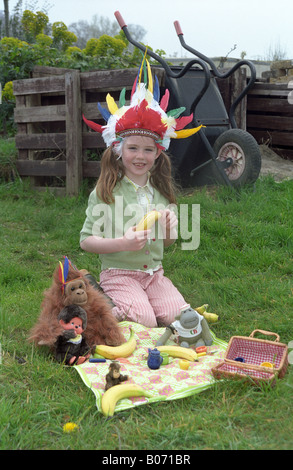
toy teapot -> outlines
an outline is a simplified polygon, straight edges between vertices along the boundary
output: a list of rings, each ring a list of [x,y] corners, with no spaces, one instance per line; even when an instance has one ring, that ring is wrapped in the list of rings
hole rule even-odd
[[[147,361],[147,364],[150,369],[158,369],[162,363],[163,362],[163,358],[160,354],[160,351],[156,348],[152,350],[148,348],[149,353]]]

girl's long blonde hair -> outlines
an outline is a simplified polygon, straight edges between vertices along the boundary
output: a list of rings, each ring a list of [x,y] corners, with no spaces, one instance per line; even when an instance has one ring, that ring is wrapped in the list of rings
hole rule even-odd
[[[101,171],[96,186],[97,196],[107,204],[114,202],[113,191],[115,186],[123,179],[125,172],[121,158],[117,160],[117,155],[111,146],[105,150],[101,159]],[[166,153],[162,152],[155,161],[153,166],[150,171],[150,184],[161,193],[160,194],[167,198],[170,203],[176,204],[176,197],[177,187],[172,176],[172,165],[169,157]]]

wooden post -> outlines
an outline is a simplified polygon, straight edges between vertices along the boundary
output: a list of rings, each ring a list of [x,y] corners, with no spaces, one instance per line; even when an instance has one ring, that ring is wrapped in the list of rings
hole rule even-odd
[[[80,76],[79,71],[75,70],[65,74],[65,94],[66,116],[66,194],[69,196],[74,196],[78,194],[82,178],[82,132],[81,109]]]
[[[37,95],[27,95],[26,98],[26,106],[29,107],[39,106],[41,103],[41,98],[39,94],[35,94]],[[33,134],[36,132],[37,127],[37,123],[29,123],[29,122],[26,124],[27,128],[27,133],[28,135]],[[34,149],[29,149],[28,152],[28,159],[33,161],[38,159],[37,158],[37,151]],[[30,185],[33,187],[37,187],[39,178],[37,177],[31,176],[30,179]]]
[[[227,111],[228,115],[231,107],[235,100],[245,88],[247,83],[247,73],[245,68],[238,68],[234,73],[227,78],[223,79],[216,79],[217,83]],[[235,118],[237,127],[241,129],[246,130],[246,115],[247,97],[246,95],[236,108],[235,113]],[[224,73],[228,72],[229,69],[222,69],[221,72]]]
[[[231,105],[244,89],[247,83],[247,78],[246,80],[247,74],[245,68],[238,68],[230,78],[231,82]],[[235,118],[238,128],[246,130],[246,115],[247,99],[246,95],[239,104],[236,109],[235,114]]]

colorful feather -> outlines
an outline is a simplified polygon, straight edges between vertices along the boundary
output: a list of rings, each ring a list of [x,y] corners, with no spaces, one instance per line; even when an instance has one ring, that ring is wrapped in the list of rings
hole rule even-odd
[[[176,138],[185,138],[190,136],[198,132],[204,126],[200,125],[200,126],[196,128],[182,130],[176,131],[175,130]]]
[[[164,111],[166,111],[168,107],[169,101],[170,93],[168,89],[166,89],[165,93],[162,98],[160,104],[161,109]]]
[[[83,119],[84,121],[88,126],[89,127],[99,133],[102,133],[103,131],[103,126],[87,119],[86,119],[84,115],[83,114]]]
[[[59,260],[59,269],[58,274],[59,280],[63,285],[64,283],[64,278],[63,269],[63,265]]]
[[[106,97],[106,99],[107,105],[109,110],[112,115],[116,113],[118,109],[118,107],[113,97],[108,93]]]
[[[180,130],[187,126],[192,120],[193,118],[193,113],[188,116],[183,116],[176,119],[176,130]]]
[[[69,265],[76,271],[78,271],[77,267],[68,259]]]
[[[65,255],[64,259],[65,257],[63,265],[63,271],[64,283],[66,283],[69,269],[69,261],[67,257]]]
[[[134,94],[137,88],[138,83],[140,83],[141,70],[143,65],[144,57],[144,56],[142,53],[143,57],[142,60],[138,69],[138,73],[137,74],[134,82],[133,85],[131,93],[131,99]]]
[[[123,107],[124,106],[125,106],[126,99],[125,101],[126,88],[123,88],[120,93],[119,100],[119,108]]]
[[[144,66],[146,60],[147,48],[146,48],[141,64],[139,70],[139,74],[138,83],[141,83],[141,79],[142,73]]]
[[[146,60],[148,75],[148,89],[152,94],[153,92],[153,81],[151,69],[150,65],[147,59]]]
[[[155,75],[154,93],[154,100],[158,102],[159,104],[160,98],[160,88],[159,81],[157,75]]]
[[[138,79],[138,75],[137,75],[134,82],[131,93],[131,99],[134,94],[136,90],[137,86]]]
[[[109,118],[110,118],[111,114],[107,109],[102,107],[100,103],[97,104],[97,105],[100,112],[105,121],[108,122]]]
[[[159,102],[160,98],[160,89],[158,79],[156,75],[155,76],[155,82],[154,86],[153,97],[155,101]]]
[[[172,117],[176,118],[180,116],[180,114],[186,110],[186,108],[184,107],[179,107],[181,108],[174,109],[167,112],[168,117]]]
[[[147,88],[148,78],[147,71],[146,62],[146,58],[143,64],[144,80],[143,82]]]

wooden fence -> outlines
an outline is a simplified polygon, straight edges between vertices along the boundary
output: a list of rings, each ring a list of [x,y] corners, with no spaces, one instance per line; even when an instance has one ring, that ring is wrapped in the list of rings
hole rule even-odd
[[[62,194],[77,195],[83,178],[97,178],[99,171],[99,161],[93,160],[91,154],[97,150],[101,153],[105,146],[103,140],[99,134],[88,129],[81,119],[82,114],[103,124],[104,122],[97,109],[97,101],[105,106],[105,98],[108,91],[118,102],[120,91],[124,86],[127,90],[126,99],[129,100],[131,88],[138,69],[112,70],[80,73],[80,71],[56,68],[36,67],[32,79],[14,81],[13,85],[16,104],[14,118],[18,128],[16,143],[18,150],[17,170],[22,177],[29,177],[36,188],[43,189],[49,186]],[[256,83],[236,112],[237,126],[248,130],[256,139],[258,143],[268,143],[285,158],[293,158],[293,105],[289,104],[288,97],[290,90],[286,85]],[[229,81],[219,83],[220,90],[227,109],[245,83],[246,77],[240,72],[238,78],[232,77]],[[160,85],[164,86],[164,69],[154,68],[154,72],[158,77]]]
[[[88,177],[97,178],[99,170],[99,161],[91,161],[89,152],[105,148],[104,141],[98,133],[90,131],[82,120],[83,112],[88,119],[94,119],[104,125],[104,121],[98,111],[97,102],[105,106],[105,98],[108,91],[118,102],[120,91],[124,86],[127,90],[126,97],[129,101],[132,86],[137,73],[137,69],[129,69],[110,71],[101,71],[80,73],[79,71],[50,68],[37,68],[32,79],[13,81],[14,94],[16,98],[16,106],[14,114],[14,119],[18,127],[16,138],[16,145],[18,149],[17,169],[20,175],[30,177],[35,188],[43,189],[48,186],[53,187],[56,191],[70,195],[78,194],[82,179]],[[155,71],[161,85],[164,76],[161,69]]]
[[[288,88],[288,84],[268,83],[256,83],[252,90],[248,93],[246,114],[247,126],[247,131],[253,135],[259,144],[268,144],[278,154],[282,157],[293,160],[293,100],[289,99],[289,94],[293,90]]]

